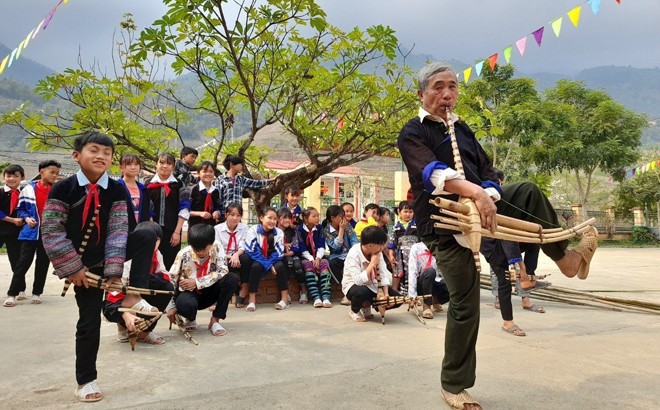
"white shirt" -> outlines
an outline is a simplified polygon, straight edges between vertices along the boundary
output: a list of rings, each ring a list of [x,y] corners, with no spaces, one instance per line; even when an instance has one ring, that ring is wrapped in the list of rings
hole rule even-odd
[[[345,296],[353,285],[362,286],[366,286],[376,294],[378,290],[378,281],[372,281],[369,277],[369,273],[366,269],[368,268],[369,262],[363,254],[360,242],[349,250],[345,259],[342,283],[342,290]],[[377,270],[381,278],[381,285],[388,286],[392,284],[392,274],[387,268],[385,261],[381,252]]]
[[[412,245],[409,252],[408,275],[408,295],[411,297],[417,297],[417,284],[418,278],[425,269],[428,262],[428,257],[430,256],[431,260],[431,266],[436,272],[435,282],[442,282],[441,273],[437,266],[436,259],[431,255],[427,256],[428,249],[423,242],[419,242]]]
[[[249,227],[245,224],[239,222],[237,226],[233,232],[230,231],[227,226],[227,222],[224,222],[215,226],[215,240],[221,244],[225,250],[227,258],[229,257],[239,250],[245,251],[245,240]],[[228,249],[230,233],[236,232],[236,242],[232,242],[231,249]]]

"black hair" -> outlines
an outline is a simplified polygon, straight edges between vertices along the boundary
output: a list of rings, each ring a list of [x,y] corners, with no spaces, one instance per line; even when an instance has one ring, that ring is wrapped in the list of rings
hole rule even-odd
[[[307,223],[307,220],[313,211],[315,211],[318,213],[317,209],[313,207],[307,207],[306,209],[302,211],[302,216],[304,223]]]
[[[227,155],[223,161],[223,166],[228,170],[229,170],[231,165],[245,164],[244,163],[244,159],[239,156],[235,155]]]
[[[505,176],[504,172],[498,169],[495,169],[497,179],[500,180],[497,182],[504,181],[505,177]]]
[[[195,154],[193,155],[198,156],[199,155],[197,150],[194,148],[185,146],[181,149],[180,156],[182,158],[190,154]]]
[[[292,215],[293,215],[291,211],[288,207],[282,207],[284,208],[280,208],[277,212],[278,219],[283,217],[289,219],[291,219]]]
[[[21,178],[24,178],[25,174],[23,167],[17,164],[10,164],[4,169],[3,174],[6,175],[8,174],[11,175],[18,173],[21,175]]]
[[[264,209],[263,207],[259,213],[259,216],[262,217],[266,216],[268,213],[269,212],[274,212],[277,216],[277,210],[273,207],[265,207]]]
[[[390,210],[386,207],[379,207],[377,213],[379,217],[381,217],[386,214],[391,214]]]
[[[339,216],[343,216],[345,215],[345,211],[344,211],[342,206],[336,205],[332,205],[327,208],[326,213],[326,219],[329,223],[332,218]]]
[[[295,185],[292,185],[285,188],[284,193],[285,199],[286,197],[286,196],[290,194],[295,196],[299,196],[301,195],[303,191],[299,187]]]
[[[198,171],[203,170],[209,168],[213,171],[214,175],[218,177],[219,173],[215,165],[215,164],[210,161],[203,161],[199,167],[198,166]]]
[[[362,214],[366,215],[366,214],[369,210],[374,209],[378,210],[380,208],[377,204],[373,203],[370,203],[366,205],[364,209],[364,213]]]
[[[369,226],[362,231],[360,241],[362,245],[366,245],[373,244],[382,245],[386,243],[388,238],[386,233],[382,228],[375,226]]]
[[[343,207],[347,205],[351,206],[353,210],[355,210],[355,206],[351,203],[349,202],[345,202],[340,205],[340,206],[343,210]]]
[[[405,209],[409,209],[413,210],[414,209],[412,203],[408,201],[401,201],[398,206],[398,210],[400,211]]]
[[[108,135],[97,132],[89,132],[75,138],[73,146],[74,151],[81,152],[85,145],[92,143],[94,143],[111,148],[113,153],[115,149],[115,142]]]
[[[156,162],[160,162],[161,159],[165,159],[166,164],[170,164],[174,165],[176,161],[175,157],[172,154],[168,153],[163,153],[159,155],[158,155],[157,159],[158,161]]]
[[[130,153],[126,153],[121,156],[120,163],[120,165],[124,166],[127,165],[134,164],[134,163],[140,166],[142,166],[142,162],[139,156],[135,154]]]
[[[146,230],[151,231],[155,233],[158,239],[162,240],[163,238],[163,231],[161,227],[158,223],[151,221],[145,221],[139,223],[134,230],[135,231],[139,231],[143,230],[148,231]]]
[[[205,249],[208,245],[212,245],[215,240],[215,232],[214,228],[210,225],[200,223],[193,226],[189,228],[188,233],[188,243],[192,248],[194,250],[201,250]]]
[[[241,205],[237,203],[233,202],[226,207],[225,212],[226,215],[230,214],[233,210],[237,210],[242,217],[243,213],[243,209]]]
[[[38,169],[39,171],[43,169],[47,168],[51,166],[54,166],[58,168],[61,168],[61,163],[58,162],[54,160],[47,160],[40,163],[39,164]]]

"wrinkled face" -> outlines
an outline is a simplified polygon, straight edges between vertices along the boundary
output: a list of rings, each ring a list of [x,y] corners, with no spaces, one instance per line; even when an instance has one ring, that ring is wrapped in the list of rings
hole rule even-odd
[[[444,71],[435,74],[431,77],[424,91],[418,91],[418,95],[422,103],[422,107],[428,112],[433,115],[441,118],[447,121],[447,115],[446,108],[453,110],[458,96],[458,84],[456,76],[452,71]]]
[[[343,208],[345,214],[345,218],[348,220],[351,220],[354,216],[354,207],[351,205],[344,205]]]
[[[197,158],[197,155],[193,153],[186,155],[182,158],[183,162],[185,162],[189,166],[194,164]]]
[[[297,194],[288,193],[285,198],[288,204],[291,208],[293,208],[299,204],[301,199],[301,195]]]
[[[39,173],[40,173],[42,182],[47,185],[51,185],[57,182],[60,168],[54,166],[50,166],[40,170]],[[104,168],[98,176],[102,175],[107,168]],[[88,172],[89,168],[84,168],[81,162],[81,168],[87,170]],[[93,160],[87,159],[88,164]],[[75,152],[74,154],[74,160],[75,158]],[[81,161],[75,161],[80,162]]]
[[[120,167],[121,171],[124,176],[132,178],[136,178],[139,174],[141,169],[140,165],[136,162],[131,162],[133,163],[119,165],[121,166]]]
[[[199,177],[202,182],[207,184],[213,182],[215,179],[215,174],[212,168],[208,167],[201,169],[198,172]]]
[[[319,214],[316,210],[312,210],[309,215],[305,222],[307,225],[311,225],[315,226],[319,224],[320,220]]]
[[[158,175],[161,180],[165,180],[169,178],[171,175],[173,170],[174,164],[170,163],[167,162],[167,158],[160,158],[156,166],[156,170]]]
[[[266,231],[269,231],[275,228],[277,223],[277,215],[274,211],[270,210],[265,214],[266,215],[260,216],[260,221],[262,225]]]
[[[19,187],[20,183],[23,178],[19,172],[17,172],[12,174],[6,173],[4,175],[4,181],[6,186],[12,189],[16,189]]]
[[[230,229],[234,229],[242,219],[242,216],[237,209],[233,208],[231,212],[226,215],[227,225]]]
[[[278,219],[278,225],[281,229],[285,229],[289,227],[291,224],[291,220],[289,217],[283,216]]]
[[[408,222],[412,220],[414,214],[412,209],[408,208],[404,208],[404,209],[399,210],[398,214],[400,219],[405,222]]]
[[[201,249],[193,249],[193,253],[195,254],[198,259],[202,259],[207,258],[209,254],[212,247],[212,244],[208,244],[205,248]]]

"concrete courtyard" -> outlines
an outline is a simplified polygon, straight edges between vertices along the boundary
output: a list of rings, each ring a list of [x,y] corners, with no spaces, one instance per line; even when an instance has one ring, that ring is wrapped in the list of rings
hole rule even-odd
[[[352,323],[347,314],[348,308],[337,304],[330,310],[295,304],[286,311],[275,311],[271,305],[259,305],[255,314],[231,307],[225,325],[228,335],[214,338],[205,330],[210,313],[202,310],[197,318],[201,328],[194,335],[200,346],[189,344],[178,331],[169,330],[165,318],[155,330],[167,340],[165,346],[138,345],[133,353],[128,345],[115,342],[116,326],[106,322],[102,324],[98,382],[106,397],[90,407],[97,409],[134,408],[149,409],[219,408],[224,409],[356,409],[447,408],[439,395],[439,385],[446,313],[440,313],[424,327],[405,307],[387,313],[385,327],[377,319],[367,323]],[[514,319],[527,333],[527,337],[514,337],[500,330],[501,319],[489,291],[483,290],[476,385],[470,391],[485,409],[654,409],[660,407],[660,315],[616,312],[542,301],[548,313],[539,314],[521,310],[519,298],[514,298]],[[2,392],[1,409],[43,408],[56,409],[86,406],[74,400],[74,336],[77,311],[72,291],[66,298],[59,297],[63,283],[49,275],[42,305],[30,305],[28,300],[13,308],[0,307],[0,388]],[[539,274],[552,273],[549,280],[557,285],[579,289],[635,291],[607,295],[660,302],[660,285],[657,280],[660,248],[634,249],[604,248],[597,251],[588,280],[564,279],[547,257],[541,256]],[[11,277],[6,254],[0,257],[0,291],[4,297]],[[32,286],[32,271],[28,272],[28,295]]]

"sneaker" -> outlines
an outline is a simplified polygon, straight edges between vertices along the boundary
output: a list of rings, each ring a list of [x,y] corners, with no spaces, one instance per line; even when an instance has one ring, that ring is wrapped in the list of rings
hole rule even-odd
[[[350,306],[351,304],[351,302],[345,295],[340,302],[340,304],[346,306]]]
[[[302,304],[307,304],[309,302],[306,293],[302,293],[300,294],[299,303]]]
[[[324,300],[322,303],[324,308],[332,308],[333,305],[332,304],[330,300]]]
[[[27,299],[27,297],[24,291],[22,291],[17,295],[16,300],[23,300]]]
[[[323,307],[323,301],[322,303],[321,299],[316,299],[313,304],[313,305],[315,308],[319,308]]]
[[[32,295],[31,300],[31,304],[41,304],[42,302],[40,298],[40,295]]]
[[[129,331],[125,330],[124,331],[118,330],[118,332],[116,340],[121,343],[127,343],[129,340],[128,336],[128,332]]]

